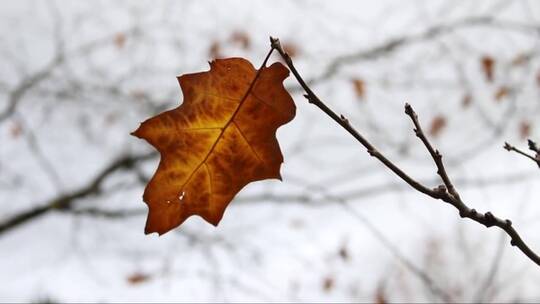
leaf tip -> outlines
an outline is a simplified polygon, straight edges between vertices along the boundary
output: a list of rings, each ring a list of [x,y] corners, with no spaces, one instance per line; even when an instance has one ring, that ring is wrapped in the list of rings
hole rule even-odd
[[[223,211],[216,213],[218,214],[209,215],[205,215],[201,216],[205,221],[211,224],[215,227],[217,227],[219,224],[223,216],[224,212],[224,209]]]
[[[170,230],[164,230],[156,229],[155,227],[151,227],[153,226],[147,224],[145,227],[144,231],[145,235],[149,235],[153,233],[157,233],[159,237],[168,232]]]
[[[135,137],[140,138],[140,135],[138,131],[139,129],[136,130],[131,132],[130,135]]]

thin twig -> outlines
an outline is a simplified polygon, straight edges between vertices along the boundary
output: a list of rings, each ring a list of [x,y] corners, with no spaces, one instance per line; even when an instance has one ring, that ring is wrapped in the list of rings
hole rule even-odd
[[[469,208],[461,199],[457,191],[450,180],[442,162],[442,157],[431,145],[425,136],[418,122],[417,115],[408,103],[405,107],[405,113],[410,116],[415,126],[415,133],[421,139],[433,158],[438,168],[438,173],[444,184],[434,189],[430,189],[412,178],[403,171],[380,152],[366,139],[355,129],[351,125],[344,115],[339,116],[318,98],[304,81],[296,69],[289,55],[283,50],[278,39],[270,37],[271,47],[277,50],[287,65],[306,94],[304,96],[309,102],[315,105],[352,135],[359,142],[365,147],[370,155],[376,158],[405,182],[418,191],[433,198],[443,200],[456,208],[459,212],[460,217],[464,218],[468,218],[481,224],[488,228],[494,226],[498,227],[506,232],[511,238],[511,244],[517,247],[532,261],[540,266],[540,257],[528,247],[519,234],[513,227],[511,221],[507,219],[504,220],[495,216],[491,212],[479,213],[474,209]]]
[[[505,144],[503,148],[510,152],[515,152],[526,157],[530,159],[534,162],[540,167],[540,153],[538,152],[538,148],[536,144],[536,143],[531,140],[528,141],[529,145],[529,149],[537,153],[533,156],[519,149],[512,145],[511,145],[507,142],[505,142]]]
[[[283,49],[280,44],[279,39],[271,38],[271,42],[272,48],[277,50],[285,61],[287,65],[292,72],[299,83],[306,92],[304,96],[308,101],[310,103],[316,106],[341,126],[360,142],[367,150],[367,151],[371,156],[376,158],[415,189],[423,193],[428,194],[433,191],[422,185],[408,175],[394,164],[382,154],[366,139],[355,129],[350,124],[347,118],[343,115],[338,115],[319,99],[312,91],[299,74],[294,66],[291,58]]]

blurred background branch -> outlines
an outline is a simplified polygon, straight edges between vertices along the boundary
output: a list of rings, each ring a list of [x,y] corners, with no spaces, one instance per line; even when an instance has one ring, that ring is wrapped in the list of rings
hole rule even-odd
[[[455,218],[455,213],[417,195],[367,157],[358,157],[358,147],[295,93],[299,116],[277,133],[284,150],[283,182],[267,181],[250,185],[233,202],[219,228],[208,227],[199,218],[190,218],[182,229],[160,239],[142,235],[146,211],[140,196],[159,159],[147,146],[127,135],[145,118],[178,105],[182,98],[175,76],[207,69],[206,62],[217,57],[242,56],[256,63],[267,50],[267,36],[278,35],[311,87],[338,113],[342,113],[379,148],[429,189],[439,184],[424,150],[410,135],[410,127],[402,116],[402,104],[407,100],[422,114],[426,135],[440,150],[457,189],[479,210],[489,210],[513,221],[533,248],[539,248],[538,168],[499,149],[504,140],[520,146],[527,138],[538,138],[540,80],[539,7],[535,1],[385,1],[374,3],[341,2],[231,1],[226,3],[191,1],[100,1],[84,2],[25,0],[1,3],[0,84],[0,254],[0,300],[7,302],[49,301],[62,302],[99,301],[324,301],[356,302],[389,301],[441,302],[447,300],[436,288],[458,303],[480,300],[494,302],[538,301],[538,272],[514,250],[501,251],[502,236]],[[471,282],[480,282],[484,288],[471,288]],[[301,91],[291,79],[287,87]]]

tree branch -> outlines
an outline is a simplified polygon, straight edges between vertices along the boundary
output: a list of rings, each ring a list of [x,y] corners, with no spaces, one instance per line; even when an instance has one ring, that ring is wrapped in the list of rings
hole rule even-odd
[[[529,33],[536,36],[540,29],[540,25],[536,24],[528,24],[509,21],[501,20],[488,16],[476,16],[474,17],[469,17],[449,23],[437,24],[428,28],[421,32],[402,36],[391,39],[381,44],[365,49],[359,50],[355,52],[339,56],[333,59],[322,74],[306,81],[310,85],[316,84],[337,74],[342,67],[355,62],[376,59],[389,54],[403,47],[413,44],[428,41],[464,28],[475,27],[489,27],[511,31]]]
[[[42,216],[53,210],[68,210],[72,207],[73,203],[80,199],[93,195],[99,194],[102,185],[105,180],[114,173],[123,169],[127,169],[132,167],[138,162],[153,158],[157,155],[156,151],[144,154],[136,155],[127,155],[117,159],[101,170],[99,174],[87,184],[69,193],[65,193],[58,196],[43,203],[39,204],[39,207],[17,214],[0,223],[0,235],[17,227],[31,220]]]
[[[306,94],[304,96],[308,101],[316,106],[353,136],[361,144],[365,147],[370,155],[376,158],[381,162],[395,174],[412,187],[418,191],[435,199],[439,199],[444,201],[455,207],[459,212],[460,217],[464,218],[468,218],[481,224],[488,228],[494,226],[498,227],[506,232],[511,238],[511,244],[517,247],[532,261],[540,266],[540,257],[528,247],[519,234],[513,227],[511,221],[507,219],[504,220],[495,216],[491,212],[479,213],[474,209],[469,208],[462,200],[447,174],[442,159],[442,155],[436,150],[432,146],[423,132],[418,121],[417,115],[409,104],[405,104],[405,112],[412,120],[415,127],[415,133],[422,141],[431,155],[437,167],[437,172],[441,178],[444,184],[434,189],[430,189],[412,178],[408,175],[376,149],[373,145],[356,130],[343,115],[339,116],[317,97],[302,78],[296,69],[290,57],[283,49],[280,44],[279,39],[270,37],[271,48],[277,50],[287,65]]]
[[[540,152],[538,147],[536,143],[533,141],[529,139],[528,142],[529,149],[534,152],[535,152],[535,156],[533,156],[525,152],[506,142],[505,141],[504,149],[505,149],[510,152],[513,151],[530,159],[537,164],[540,169]]]

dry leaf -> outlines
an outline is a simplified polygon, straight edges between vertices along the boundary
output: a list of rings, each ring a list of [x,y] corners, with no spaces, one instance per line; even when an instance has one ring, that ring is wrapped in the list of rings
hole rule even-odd
[[[429,134],[433,137],[437,137],[439,136],[441,131],[443,130],[446,125],[446,119],[444,116],[440,115],[437,116],[432,119],[429,131]]]
[[[329,292],[333,289],[335,285],[335,281],[333,277],[331,276],[326,276],[328,277],[324,278],[322,286],[323,291],[328,292]]]
[[[383,283],[380,283],[377,288],[375,294],[374,300],[373,302],[377,304],[384,304],[388,303],[387,297],[385,292],[385,288]]]
[[[472,101],[472,95],[469,93],[468,93],[464,95],[462,99],[462,103],[461,103],[463,108],[467,108],[471,105]]]
[[[18,138],[23,132],[22,124],[18,121],[14,121],[10,128],[10,134],[12,138]]]
[[[519,134],[521,139],[524,140],[530,137],[531,133],[531,123],[528,121],[524,120],[520,122],[519,129]]]
[[[126,37],[124,33],[117,33],[114,38],[114,42],[115,46],[119,49],[122,49],[124,46],[126,41]]]
[[[485,77],[488,82],[492,82],[494,79],[494,69],[495,61],[492,57],[485,55],[487,56],[482,57],[481,61],[482,69],[484,73]]]
[[[510,89],[509,88],[505,86],[501,86],[496,92],[494,97],[495,101],[501,102],[500,101],[509,95],[510,91]]]
[[[240,31],[236,31],[232,33],[231,38],[230,37],[231,42],[238,44],[244,49],[249,49],[251,42],[249,36],[246,32]]]
[[[150,208],[145,232],[162,234],[180,225],[191,215],[199,215],[214,226],[219,223],[227,206],[236,194],[247,184],[254,181],[272,178],[281,179],[280,168],[283,158],[275,135],[277,128],[293,119],[296,109],[291,97],[282,84],[290,72],[282,63],[275,63],[258,71],[247,60],[240,58],[229,58],[210,62],[211,71],[180,76],[178,80],[184,96],[184,103],[177,108],[160,114],[147,120],[132,134],[147,141],[161,153],[161,160],[158,169],[146,187],[143,198]]]
[[[146,282],[151,278],[150,275],[138,272],[137,272],[127,277],[127,279],[128,283],[132,285],[137,285]]]
[[[340,248],[338,253],[340,257],[343,261],[348,261],[350,258],[350,256],[346,245],[345,244]]]
[[[354,79],[352,79],[353,86],[356,94],[358,98],[363,99],[364,99],[365,95],[365,83],[362,79],[356,78]]]
[[[520,66],[525,64],[529,61],[531,57],[530,54],[524,53],[520,53],[522,54],[518,54],[511,62],[512,65],[515,66]]]
[[[291,42],[282,42],[282,47],[285,52],[292,58],[293,58],[299,55],[300,51],[297,45]]]
[[[223,57],[221,53],[221,46],[219,42],[217,41],[215,41],[210,45],[209,50],[209,57],[213,59],[223,58],[221,57]]]

